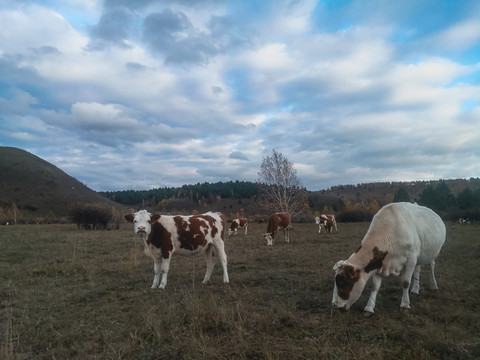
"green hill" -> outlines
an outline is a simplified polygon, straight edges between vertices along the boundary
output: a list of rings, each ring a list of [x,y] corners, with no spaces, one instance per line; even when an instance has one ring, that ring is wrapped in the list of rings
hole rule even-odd
[[[50,163],[26,151],[11,147],[0,147],[0,221],[6,220],[7,214],[12,212],[14,204],[21,215],[19,218],[25,221],[35,221],[40,218],[54,217],[59,218],[67,216],[73,204],[84,202],[99,204],[106,206],[121,206],[89,188]]]

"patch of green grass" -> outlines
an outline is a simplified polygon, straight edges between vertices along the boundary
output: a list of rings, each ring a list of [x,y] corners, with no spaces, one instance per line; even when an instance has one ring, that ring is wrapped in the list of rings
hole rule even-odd
[[[368,227],[367,223],[341,224],[338,233],[318,234],[315,224],[295,224],[290,243],[286,244],[281,233],[273,247],[267,247],[261,235],[266,225],[252,224],[246,237],[240,234],[225,240],[229,264],[230,284],[223,285],[221,266],[217,263],[209,286],[201,285],[205,269],[204,257],[173,257],[166,290],[150,289],[153,273],[153,262],[143,254],[142,241],[134,238],[131,227],[124,225],[117,231],[81,231],[71,225],[30,225],[4,226],[0,231],[0,359],[70,359],[74,358],[89,359],[315,359],[395,358],[412,359],[474,359],[480,357],[480,261],[479,225],[447,224],[447,242],[437,261],[436,273],[439,291],[428,290],[428,271],[423,272],[421,294],[411,297],[412,309],[400,311],[401,287],[395,278],[385,279],[378,295],[376,313],[372,318],[363,318],[362,311],[368,296],[367,290],[348,313],[331,309],[333,282],[331,268],[337,260],[346,259],[358,246]]]

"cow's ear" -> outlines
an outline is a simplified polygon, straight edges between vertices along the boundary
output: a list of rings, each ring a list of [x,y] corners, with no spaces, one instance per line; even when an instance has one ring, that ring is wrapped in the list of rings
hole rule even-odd
[[[162,216],[159,214],[153,214],[151,217],[151,221],[156,221]]]
[[[133,214],[129,213],[130,214],[126,214],[125,213],[124,218],[127,222],[133,223],[134,218]]]

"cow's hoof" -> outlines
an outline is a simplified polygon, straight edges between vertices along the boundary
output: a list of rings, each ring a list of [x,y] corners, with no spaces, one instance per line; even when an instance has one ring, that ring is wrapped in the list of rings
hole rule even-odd
[[[374,314],[373,312],[365,311],[363,313],[364,317],[369,318],[373,316]]]

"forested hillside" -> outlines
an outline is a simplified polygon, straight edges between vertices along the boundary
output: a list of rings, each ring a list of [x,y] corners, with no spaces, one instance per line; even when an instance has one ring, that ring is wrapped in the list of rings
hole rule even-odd
[[[452,219],[463,217],[474,219],[480,219],[480,178],[472,178],[467,180],[463,179],[405,182],[385,182],[350,185],[340,185],[324,190],[308,192],[308,201],[304,214],[300,214],[296,217],[308,219],[321,212],[330,212],[338,214],[340,220],[349,221],[368,221],[383,206],[394,201],[412,201],[430,207],[439,213],[445,218]],[[134,207],[149,207],[164,211],[183,211],[191,212],[199,209],[211,207],[224,212],[240,213],[244,216],[261,216],[259,209],[255,205],[257,188],[255,183],[235,181],[224,183],[205,183],[193,185],[185,185],[179,188],[163,188],[140,191],[133,190],[102,193],[108,198],[117,202]]]

